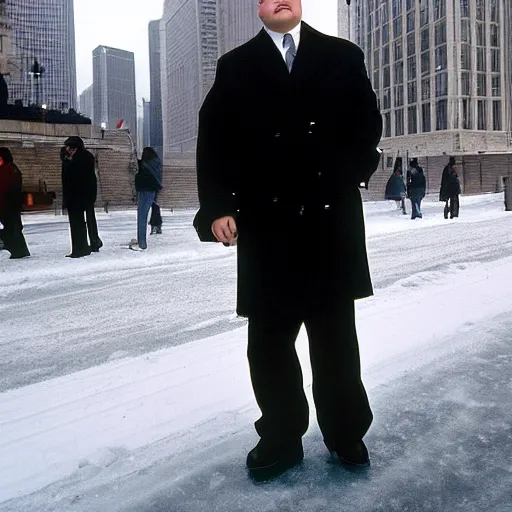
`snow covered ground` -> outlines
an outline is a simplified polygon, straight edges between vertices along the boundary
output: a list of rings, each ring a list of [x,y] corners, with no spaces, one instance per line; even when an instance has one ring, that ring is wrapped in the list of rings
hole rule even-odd
[[[301,466],[271,483],[256,485],[246,477],[244,457],[257,440],[251,424],[259,416],[252,394],[245,357],[245,321],[235,316],[235,249],[197,242],[191,223],[193,212],[164,215],[164,235],[150,238],[149,251],[140,254],[121,247],[135,235],[135,212],[99,214],[100,231],[106,245],[100,253],[81,260],[64,259],[69,243],[66,218],[47,215],[25,217],[27,238],[33,258],[10,261],[4,251],[0,257],[0,512],[88,511],[171,512],[312,511],[472,511],[508,512],[512,511],[512,314],[512,214],[504,212],[501,194],[462,199],[460,220],[444,221],[441,202],[425,202],[425,219],[413,221],[394,210],[394,203],[367,203],[366,208],[369,253],[376,291],[375,297],[359,302],[357,312],[364,377],[376,418],[367,438],[372,460],[369,471],[351,474],[329,460],[312,412],[311,427],[304,440],[306,459]],[[306,338],[302,332],[297,345],[306,370],[305,381],[311,399]]]

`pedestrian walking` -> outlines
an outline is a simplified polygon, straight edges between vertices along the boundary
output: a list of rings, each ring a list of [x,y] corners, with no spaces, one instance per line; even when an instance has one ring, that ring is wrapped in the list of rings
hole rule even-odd
[[[449,162],[445,168],[444,168],[441,182],[440,195],[440,201],[445,202],[444,213],[444,218],[447,220],[449,216],[451,220],[459,216],[460,202],[459,198],[461,191],[461,187],[458,175],[456,169],[456,160],[453,156],[449,158]]]
[[[421,203],[426,193],[426,179],[424,173],[423,168],[419,166],[418,159],[414,157],[410,162],[410,168],[407,174],[407,194],[411,202],[412,212],[411,219],[422,218]]]
[[[155,200],[152,204],[151,208],[151,212],[149,224],[151,226],[151,230],[150,235],[158,234],[162,234],[162,224],[163,224],[160,207],[156,200],[159,198],[155,198]]]
[[[97,183],[95,158],[85,147],[83,140],[79,137],[74,136],[67,139],[64,146],[61,150],[63,205],[68,213],[71,238],[71,252],[66,257],[77,258],[87,256],[94,252],[98,252],[103,245],[99,235],[94,208],[97,196]],[[90,246],[87,240],[89,235]]]
[[[30,256],[30,255],[23,232],[23,225],[21,217],[21,213],[23,201],[22,188],[22,176],[20,171],[14,162],[12,154],[8,148],[2,147],[0,150],[0,222],[3,226],[1,233],[2,244],[4,249],[10,252],[10,259],[20,259]]]
[[[147,233],[148,215],[151,207],[155,201],[157,194],[162,188],[162,165],[159,157],[154,149],[150,147],[146,147],[143,151],[139,164],[138,172],[135,177],[135,186],[137,193],[138,202],[137,217],[137,240],[132,240],[129,245],[130,249],[138,251],[147,250]]]
[[[308,428],[309,413],[295,341],[303,323],[307,328],[313,375],[313,390],[318,420],[326,446],[345,464],[364,466],[370,461],[363,439],[372,421],[372,412],[361,377],[353,300],[373,294],[368,265],[360,185],[366,186],[378,165],[382,120],[365,66],[363,52],[353,43],[322,34],[303,22],[301,0],[259,0],[259,15],[265,26],[254,39],[219,58],[215,81],[200,110],[197,155],[197,171],[200,208],[193,222],[200,239],[238,246],[238,315],[248,317],[248,357],[253,388],[262,417],[255,424],[260,440],[247,457],[247,468],[256,479],[271,477],[300,462],[303,457],[302,437]]]
[[[397,209],[401,209],[404,215],[407,214],[405,201],[406,195],[406,186],[403,177],[402,162],[402,158],[398,157],[395,162],[393,173],[387,183],[385,193],[385,199],[396,201],[397,205]]]

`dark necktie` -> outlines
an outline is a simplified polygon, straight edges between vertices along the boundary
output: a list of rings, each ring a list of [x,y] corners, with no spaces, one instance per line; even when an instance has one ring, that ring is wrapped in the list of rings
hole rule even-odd
[[[287,50],[285,55],[285,59],[289,72],[291,72],[296,55],[296,46],[292,35],[288,33],[284,35],[283,42],[283,47]]]

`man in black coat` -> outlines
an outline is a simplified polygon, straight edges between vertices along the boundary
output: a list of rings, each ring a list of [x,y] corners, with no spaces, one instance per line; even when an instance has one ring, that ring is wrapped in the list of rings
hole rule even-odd
[[[99,237],[94,208],[97,195],[97,180],[95,170],[95,160],[93,155],[87,151],[81,138],[73,136],[67,139],[61,151],[62,167],[62,180],[63,200],[68,213],[71,236],[72,250],[68,257],[77,258],[89,255],[92,251],[97,253],[103,244]],[[87,241],[87,231],[89,233],[90,247]],[[85,224],[84,215],[88,220]]]
[[[219,59],[215,82],[200,111],[197,156],[197,169],[200,209],[193,223],[201,240],[238,245],[238,313],[249,318],[248,358],[255,396],[262,413],[255,427],[262,440],[249,454],[246,463],[252,474],[278,473],[303,460],[302,438],[308,427],[309,414],[300,367],[294,345],[302,323],[308,331],[313,377],[313,390],[318,420],[327,448],[338,455],[342,463],[366,465],[370,462],[363,439],[372,421],[372,412],[362,383],[353,301],[373,294],[366,252],[364,219],[359,185],[367,184],[378,165],[382,121],[360,49],[348,41],[323,35],[302,22],[301,0],[259,0],[259,15],[266,26],[255,38]]]

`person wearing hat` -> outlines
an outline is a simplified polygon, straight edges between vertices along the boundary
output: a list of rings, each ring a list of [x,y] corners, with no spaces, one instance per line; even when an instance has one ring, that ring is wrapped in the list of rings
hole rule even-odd
[[[407,193],[411,203],[412,210],[411,219],[422,218],[421,203],[425,196],[426,192],[426,180],[423,168],[419,166],[418,158],[413,158],[410,162],[410,168],[407,173]]]
[[[264,27],[253,39],[219,58],[215,81],[200,110],[197,150],[197,176],[200,208],[193,223],[201,241],[237,245],[238,271],[237,313],[248,318],[248,357],[252,384],[261,415],[255,425],[260,442],[248,454],[246,464],[251,475],[259,479],[280,473],[304,459],[302,438],[309,426],[309,406],[303,387],[302,372],[294,343],[303,324],[307,329],[313,376],[313,392],[317,417],[325,445],[344,466],[368,466],[369,456],[363,439],[372,422],[372,412],[362,380],[353,301],[373,294],[365,241],[365,229],[360,186],[366,186],[381,160],[378,146],[382,132],[382,120],[365,65],[363,52],[354,43],[322,34],[303,22],[301,0],[258,0],[258,11]]]
[[[0,222],[3,226],[1,233],[1,238],[5,249],[11,253],[10,259],[17,259],[24,258],[30,255],[23,233],[23,226],[21,218],[22,198],[22,178],[21,173],[14,163],[12,154],[8,148],[2,147],[0,150]]]
[[[99,236],[94,209],[97,193],[97,180],[95,170],[95,160],[93,155],[85,149],[84,141],[79,137],[75,136],[67,138],[61,151],[62,169],[62,189],[64,206],[67,210],[69,219],[71,239],[71,253],[66,256],[73,258],[78,258],[89,255],[93,252],[98,252],[103,244]],[[86,239],[89,233],[90,245]],[[87,217],[87,224],[84,218]]]

